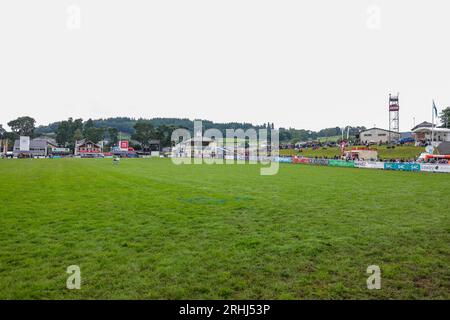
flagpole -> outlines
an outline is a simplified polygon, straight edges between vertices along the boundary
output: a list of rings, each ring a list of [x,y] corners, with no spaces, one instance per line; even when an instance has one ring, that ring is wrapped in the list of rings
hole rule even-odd
[[[432,112],[432,127],[431,140],[431,144],[434,148],[434,109],[435,103],[433,99]]]

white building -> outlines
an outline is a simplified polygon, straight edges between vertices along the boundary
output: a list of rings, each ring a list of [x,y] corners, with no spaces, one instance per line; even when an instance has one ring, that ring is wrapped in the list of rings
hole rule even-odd
[[[194,138],[188,139],[177,144],[172,148],[172,156],[175,157],[188,157],[186,158],[202,157],[205,148],[208,148],[212,140],[208,138],[201,137]]]
[[[435,145],[439,145],[442,142],[450,141],[450,129],[446,128],[439,128],[435,126],[434,127],[429,123],[423,122],[412,129],[413,135],[417,145],[422,144],[431,143],[432,138]]]
[[[255,158],[259,155],[268,153],[264,149],[268,147],[264,144],[258,145],[258,141],[247,142],[243,139],[239,139],[235,142],[230,142],[230,139],[212,139],[205,137],[198,137],[196,138],[192,138],[177,144],[172,148],[172,157],[202,158],[200,157],[209,158],[222,158],[226,157],[231,158],[244,159],[248,157]]]
[[[374,127],[360,132],[360,140],[362,144],[371,144],[371,143],[375,144],[392,142],[397,141],[401,138],[401,134],[398,132],[391,131],[379,128]]]

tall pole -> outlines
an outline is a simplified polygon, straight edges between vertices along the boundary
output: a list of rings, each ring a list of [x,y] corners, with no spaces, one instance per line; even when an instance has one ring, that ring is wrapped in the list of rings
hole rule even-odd
[[[389,146],[391,142],[391,115],[390,108],[391,98],[391,94],[389,94],[389,127],[388,138],[388,142]]]
[[[434,108],[435,104],[433,99],[432,112],[432,129],[431,140],[431,144],[434,148]]]

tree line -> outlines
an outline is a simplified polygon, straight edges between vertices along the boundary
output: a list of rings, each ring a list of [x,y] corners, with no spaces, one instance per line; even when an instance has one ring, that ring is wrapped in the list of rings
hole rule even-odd
[[[161,125],[156,127],[147,120],[141,119],[134,121],[131,134],[128,130],[125,132],[119,131],[119,128],[107,125],[113,123],[102,123],[98,121],[90,119],[84,122],[82,119],[74,119],[70,118],[67,120],[61,121],[55,129],[54,135],[57,143],[61,146],[72,148],[75,146],[76,141],[86,139],[95,143],[102,141],[107,141],[106,147],[110,148],[117,145],[121,138],[126,139],[130,138],[132,141],[131,146],[137,149],[148,149],[152,141],[159,140],[161,147],[171,146],[171,137],[172,131],[178,128],[178,126]]]
[[[130,145],[138,149],[147,149],[154,140],[159,140],[161,147],[171,146],[171,137],[173,130],[186,127],[170,124],[161,124],[155,127],[149,120],[141,119],[131,122],[133,123],[131,134],[127,135],[131,131],[120,132],[119,128],[105,125],[112,122],[103,122],[96,120],[89,119],[85,122],[82,118],[76,119],[70,118],[66,120],[51,124],[47,127],[41,126],[37,128],[35,126],[36,121],[32,117],[24,116],[11,121],[6,124],[11,128],[10,132],[6,131],[0,123],[0,140],[8,140],[8,145],[12,146],[15,140],[22,136],[29,136],[33,138],[44,135],[55,139],[56,143],[61,147],[74,148],[76,142],[85,139],[89,140],[95,143],[102,141],[107,141],[106,148],[116,146],[123,133],[126,139],[130,138],[134,142]],[[51,132],[47,130],[51,127]]]
[[[109,118],[92,120],[94,127],[106,129],[111,128],[116,128],[119,132],[131,137],[135,134],[136,141],[144,141],[145,134],[150,135],[155,139],[162,140],[162,146],[169,146],[171,133],[175,128],[184,128],[192,132],[194,129],[194,121],[186,118],[167,118],[137,119],[125,117],[118,117],[114,118]],[[319,137],[329,137],[341,135],[341,128],[336,127],[315,131],[291,128],[279,128],[279,132],[280,142],[287,143],[294,143],[311,139],[316,139]],[[261,125],[256,125],[249,123],[232,122],[224,123],[218,123],[207,120],[202,120],[202,125],[204,130],[214,128],[220,130],[225,137],[227,129],[244,129],[242,130],[256,129],[274,128],[274,123],[268,122]],[[42,134],[51,134],[56,132],[61,122],[57,122],[44,126],[39,126],[35,131]],[[354,136],[366,127],[350,127],[350,135]],[[136,135],[135,125],[139,122],[138,127],[143,129]],[[150,129],[143,126],[144,123],[149,125]]]
[[[109,147],[117,145],[119,138],[131,139],[135,148],[148,148],[152,140],[159,140],[162,147],[171,146],[171,135],[174,129],[183,128],[194,132],[194,121],[186,118],[154,118],[150,119],[121,117],[101,119],[89,119],[84,122],[82,118],[76,119],[70,118],[66,120],[52,123],[46,126],[36,126],[36,121],[32,117],[24,116],[7,122],[11,130],[7,132],[0,123],[0,140],[8,140],[11,146],[20,135],[35,137],[44,135],[54,138],[59,145],[63,147],[73,148],[77,140],[87,139],[93,142],[107,141]],[[279,137],[281,143],[294,143],[322,137],[331,137],[341,135],[341,127],[334,127],[315,131],[291,128],[279,128]],[[207,120],[202,120],[203,130],[212,128],[219,129],[225,137],[226,129],[255,129],[274,128],[274,124],[269,122],[261,125],[255,125],[248,123],[231,122],[227,123],[217,123]],[[450,106],[440,112],[441,127],[450,129]],[[354,136],[366,128],[358,126],[349,128],[350,135]]]

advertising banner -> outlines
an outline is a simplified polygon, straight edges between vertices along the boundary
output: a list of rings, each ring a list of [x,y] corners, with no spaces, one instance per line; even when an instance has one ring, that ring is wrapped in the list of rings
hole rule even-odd
[[[384,164],[383,162],[369,161],[361,161],[357,160],[359,161],[355,161],[355,166],[359,168],[378,169],[384,169]]]
[[[53,153],[69,153],[70,151],[70,149],[68,148],[63,148],[53,147],[52,150]]]
[[[310,163],[315,165],[328,166],[329,162],[328,159],[319,159],[311,158],[309,162]]]
[[[420,171],[420,164],[414,163],[399,163],[399,167],[398,165],[399,170],[408,171]]]
[[[388,163],[384,163],[384,169],[387,170],[409,171],[419,171],[422,169],[421,168],[420,164],[414,163],[394,163],[386,162]]]
[[[384,169],[387,170],[398,170],[398,164],[396,163],[390,163],[386,162],[385,164],[384,162]]]
[[[292,163],[292,158],[290,157],[276,157],[275,160],[275,162],[284,163]]]
[[[354,161],[336,160],[329,160],[328,162],[329,166],[342,167],[355,167],[355,165]]]
[[[446,173],[450,173],[450,165],[446,164],[420,164],[420,171],[431,172],[437,172]]]

